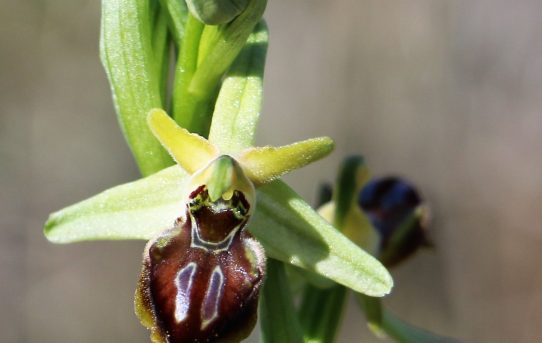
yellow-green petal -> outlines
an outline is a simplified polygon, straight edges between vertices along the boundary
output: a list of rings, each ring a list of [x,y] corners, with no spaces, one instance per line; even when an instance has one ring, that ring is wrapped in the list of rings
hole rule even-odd
[[[191,133],[177,125],[174,120],[167,115],[162,109],[152,109],[148,116],[148,124],[153,133],[172,156],[178,164],[191,174],[205,166],[219,155],[217,148],[204,138],[196,134]]]
[[[304,166],[320,159],[326,156],[333,150],[334,146],[333,140],[328,137],[319,137],[279,147],[261,147],[249,148],[239,154],[238,160],[244,168],[248,176],[256,185],[260,185],[271,182],[286,173]]]

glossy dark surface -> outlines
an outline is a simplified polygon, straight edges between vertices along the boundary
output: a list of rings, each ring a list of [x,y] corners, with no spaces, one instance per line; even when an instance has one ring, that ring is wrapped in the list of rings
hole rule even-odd
[[[161,340],[154,341],[172,343],[189,342],[238,341],[247,336],[255,324],[259,290],[263,280],[265,260],[262,247],[243,229],[248,219],[248,204],[241,193],[237,192],[227,202],[209,204],[205,189],[200,187],[190,197],[199,200],[188,203],[186,220],[178,220],[174,227],[164,233],[148,244],[139,290],[140,298],[147,300],[146,307],[154,322],[153,331],[157,333]]]
[[[429,245],[425,231],[425,222],[422,217],[416,218],[416,211],[422,203],[421,197],[416,189],[411,184],[404,180],[396,177],[384,177],[370,180],[358,195],[358,204],[367,215],[381,237],[379,252],[379,258],[387,267],[395,265],[411,255],[423,245]]]

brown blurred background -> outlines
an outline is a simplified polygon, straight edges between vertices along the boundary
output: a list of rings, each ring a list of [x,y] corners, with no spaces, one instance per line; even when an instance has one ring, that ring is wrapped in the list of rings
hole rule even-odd
[[[542,342],[542,224],[542,2],[535,0],[506,1],[500,0],[457,1],[413,0],[270,0],[267,13],[272,39],[268,57],[265,105],[258,138],[258,144],[281,144],[317,135],[331,135],[337,142],[336,152],[324,161],[286,177],[290,184],[308,199],[313,199],[318,182],[333,179],[338,162],[347,154],[364,153],[375,175],[400,174],[420,186],[433,209],[435,251],[422,253],[395,271],[396,289],[386,302],[392,310],[412,323],[471,342]],[[42,235],[42,225],[48,213],[114,185],[138,178],[138,173],[118,129],[104,72],[98,59],[99,1],[0,0],[0,342],[148,342],[148,335],[132,313],[132,299],[144,242],[105,242],[57,246],[48,243]],[[358,309],[351,303],[338,342],[372,342]]]

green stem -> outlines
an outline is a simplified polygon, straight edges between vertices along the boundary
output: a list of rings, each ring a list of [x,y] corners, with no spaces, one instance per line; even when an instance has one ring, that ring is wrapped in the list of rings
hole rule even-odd
[[[183,127],[207,138],[212,117],[212,112],[222,78],[242,49],[255,26],[260,20],[266,5],[266,0],[252,0],[244,12],[237,17],[230,23],[217,26],[204,25],[190,13],[188,17],[176,72],[173,100],[173,117]]]
[[[339,284],[328,289],[320,289],[311,285],[307,285],[304,291],[303,297],[299,313],[300,320],[305,333],[305,342],[331,343],[333,342],[341,319],[347,293],[347,289]]]
[[[214,89],[210,92],[203,92],[203,94],[193,94],[189,89],[193,76],[197,69],[197,65],[200,41],[204,25],[193,16],[189,14],[186,24],[184,37],[181,47],[175,74],[175,81],[173,95],[173,117],[180,126],[185,128],[189,131],[205,135],[210,117],[211,111],[209,101],[211,97],[210,93],[215,93]]]
[[[338,328],[343,311],[344,306],[347,293],[347,289],[341,285],[336,285],[328,289],[321,289],[309,284],[304,291],[300,311],[300,315],[303,326],[306,332],[306,337],[309,342],[319,342],[323,343],[332,342]],[[336,183],[333,198],[335,202],[335,212],[333,220],[333,224],[339,231],[343,230],[345,219],[351,209],[357,187],[356,181],[358,173],[364,165],[362,157],[351,157],[342,164]],[[325,196],[320,196],[319,205],[328,200]]]
[[[267,275],[260,299],[260,318],[262,334],[262,342],[267,343],[303,343],[303,334],[297,317],[295,311],[283,263],[273,259],[269,259],[267,263]]]
[[[230,23],[217,26],[207,26],[202,37],[200,52],[201,53],[199,67],[195,74],[190,86],[190,90],[195,94],[207,91],[216,87],[224,73],[231,65],[243,47],[248,37],[262,17],[268,0],[251,0],[246,9]]]
[[[160,0],[161,7],[167,12],[168,20],[169,30],[177,47],[179,48],[183,39],[185,30],[186,20],[187,22],[188,10],[185,1],[173,0]]]
[[[366,295],[360,293],[356,293],[356,297],[361,308],[365,314],[368,322],[372,329],[377,329],[381,328],[382,324],[383,312],[382,306],[380,298],[370,297]]]

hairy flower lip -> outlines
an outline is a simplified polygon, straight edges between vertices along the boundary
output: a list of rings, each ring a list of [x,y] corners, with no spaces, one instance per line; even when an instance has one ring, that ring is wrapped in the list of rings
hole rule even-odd
[[[152,331],[151,336],[154,342],[178,343],[207,340],[211,337],[232,342],[246,337],[254,325],[260,287],[263,281],[265,266],[265,255],[263,249],[245,229],[250,216],[250,209],[254,206],[236,186],[245,183],[228,182],[224,192],[234,189],[227,201],[222,196],[214,201],[208,194],[208,182],[213,181],[218,169],[218,176],[223,175],[220,169],[224,160],[216,159],[200,173],[193,174],[191,184],[200,185],[191,191],[186,206],[185,215],[177,220],[173,228],[163,231],[146,245],[141,275],[136,292],[135,308],[141,323]],[[226,168],[236,170],[235,164],[226,164]]]

